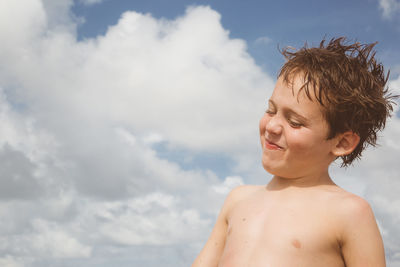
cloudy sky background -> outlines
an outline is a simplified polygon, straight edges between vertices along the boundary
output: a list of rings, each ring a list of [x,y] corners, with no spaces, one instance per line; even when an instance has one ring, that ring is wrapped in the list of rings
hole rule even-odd
[[[276,73],[283,60],[276,48],[289,45],[299,47],[306,41],[316,45],[321,38],[345,35],[363,42],[378,42],[378,56],[391,72],[389,88],[400,94],[400,2],[396,0],[318,1],[285,1],[280,2],[227,0],[205,1],[41,0],[0,0],[0,216],[0,265],[9,267],[84,266],[189,266],[207,238],[225,196],[231,188],[242,183],[265,184],[271,177],[261,169],[258,139],[258,121],[266,107],[266,101],[273,89]],[[367,150],[362,161],[345,170],[333,165],[331,173],[339,185],[366,198],[374,209],[385,243],[388,266],[400,266],[400,174],[399,154],[400,117],[396,106],[396,115],[389,121],[380,141],[381,147]]]

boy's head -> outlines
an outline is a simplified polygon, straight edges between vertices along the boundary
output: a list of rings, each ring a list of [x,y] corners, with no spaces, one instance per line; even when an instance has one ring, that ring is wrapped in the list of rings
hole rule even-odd
[[[388,77],[385,73],[382,65],[375,60],[373,48],[375,44],[345,43],[346,39],[341,37],[327,42],[323,40],[318,47],[312,48],[304,47],[296,51],[286,48],[282,52],[287,61],[280,70],[279,76],[287,83],[291,83],[295,75],[302,75],[306,83],[301,88],[311,100],[314,96],[321,105],[323,114],[329,126],[328,140],[339,134],[350,131],[360,136],[360,141],[352,153],[341,157],[343,161],[342,166],[349,166],[356,158],[360,158],[362,152],[368,144],[376,146],[377,132],[384,128],[387,117],[391,114],[394,96],[390,95],[385,87]]]

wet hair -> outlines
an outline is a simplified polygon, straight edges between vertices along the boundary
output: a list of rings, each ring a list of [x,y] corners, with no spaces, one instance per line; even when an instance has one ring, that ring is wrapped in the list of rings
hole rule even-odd
[[[327,139],[331,139],[338,134],[351,131],[357,134],[360,138],[359,144],[350,154],[342,156],[342,168],[351,165],[355,159],[359,159],[364,149],[369,145],[376,146],[377,133],[385,127],[386,119],[392,115],[394,100],[397,96],[390,94],[386,85],[389,75],[389,71],[386,75],[382,64],[376,61],[374,47],[377,43],[367,44],[360,44],[359,42],[349,43],[345,37],[332,38],[330,41],[322,40],[318,47],[310,47],[306,44],[301,48],[297,50],[290,47],[284,48],[281,52],[287,60],[280,70],[278,77],[282,77],[285,83],[291,83],[295,75],[301,75],[305,82],[299,92],[303,90],[310,100],[316,99],[321,104],[322,112],[329,126],[329,133]]]

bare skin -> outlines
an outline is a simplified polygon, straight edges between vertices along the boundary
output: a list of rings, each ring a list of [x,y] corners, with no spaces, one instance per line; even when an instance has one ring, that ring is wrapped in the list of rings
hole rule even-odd
[[[350,153],[358,143],[358,137],[349,131],[327,141],[328,128],[317,103],[300,94],[296,97],[302,82],[301,77],[294,77],[293,88],[279,79],[270,100],[270,106],[260,122],[260,138],[263,149],[262,163],[265,169],[275,176],[266,186],[242,186],[233,190],[226,199],[209,239],[191,267],[312,267],[381,267],[385,266],[383,243],[371,208],[365,200],[338,187],[330,178],[328,172],[329,165],[336,157]]]
[[[244,186],[234,189],[227,198],[222,211],[208,242],[192,266],[245,267],[261,267],[324,266],[328,267],[357,266],[385,266],[382,241],[372,211],[369,206],[364,200],[333,185],[321,185],[310,187],[284,186],[279,184],[279,178],[275,177],[268,186]]]

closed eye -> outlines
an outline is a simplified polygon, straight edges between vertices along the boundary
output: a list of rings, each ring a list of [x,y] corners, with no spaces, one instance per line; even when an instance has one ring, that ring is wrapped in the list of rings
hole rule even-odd
[[[303,126],[305,126],[301,123],[295,122],[291,120],[288,120],[290,126],[294,128],[299,128]]]
[[[276,112],[274,110],[268,109],[265,111],[265,113],[270,114],[276,114]]]

